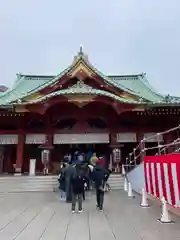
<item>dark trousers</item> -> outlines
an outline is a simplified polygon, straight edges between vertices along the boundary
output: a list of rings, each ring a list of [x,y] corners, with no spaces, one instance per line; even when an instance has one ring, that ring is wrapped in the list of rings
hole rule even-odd
[[[69,202],[69,204],[72,200],[72,189],[71,185],[69,181],[66,181],[66,190],[65,188],[66,196],[66,202]]]
[[[102,190],[98,189],[96,189],[96,194],[97,204],[97,208],[98,206],[101,211],[103,209],[104,197],[104,192]]]
[[[82,195],[84,201],[85,199],[85,189],[84,188]]]
[[[72,211],[75,211],[76,207],[76,203],[78,200],[78,210],[81,211],[82,209],[82,194],[78,194],[72,193]]]
[[[90,188],[90,180],[88,178],[87,183],[87,189],[89,192]]]

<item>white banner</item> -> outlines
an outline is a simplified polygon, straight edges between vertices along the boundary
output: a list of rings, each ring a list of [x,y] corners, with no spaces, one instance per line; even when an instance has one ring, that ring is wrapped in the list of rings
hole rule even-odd
[[[14,144],[18,144],[18,135],[1,135],[0,133],[0,145],[5,145]]]
[[[26,142],[25,140],[26,144],[42,144],[46,143],[46,135],[44,134],[27,134],[26,137]]]
[[[109,143],[109,134],[107,133],[89,133],[85,134],[55,134],[53,138],[53,143],[56,144],[88,144],[105,143]]]
[[[157,133],[144,133],[144,137],[146,140],[144,141],[149,142],[158,142],[158,138],[161,143],[163,140],[163,136],[161,135],[157,135]]]
[[[117,142],[120,143],[137,142],[137,138],[136,133],[117,133],[117,137],[116,135],[117,139]]]

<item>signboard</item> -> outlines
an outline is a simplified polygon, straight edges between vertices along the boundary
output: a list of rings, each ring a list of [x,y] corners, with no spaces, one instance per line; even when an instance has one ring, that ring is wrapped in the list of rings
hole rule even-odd
[[[117,133],[117,137],[116,135],[117,141],[119,143],[126,143],[137,142],[137,138],[136,133],[131,133],[127,132],[129,133]]]
[[[56,144],[90,144],[105,143],[109,143],[109,134],[107,133],[89,133],[85,134],[55,134],[53,138],[53,143]]]
[[[44,134],[27,134],[26,137],[26,144],[44,144],[46,141],[46,135]]]
[[[0,145],[7,145],[14,144],[18,144],[18,135],[1,135],[0,133]]]

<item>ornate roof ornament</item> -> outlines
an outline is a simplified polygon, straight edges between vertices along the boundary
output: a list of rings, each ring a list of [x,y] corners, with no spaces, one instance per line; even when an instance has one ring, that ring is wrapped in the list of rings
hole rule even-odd
[[[164,98],[165,103],[180,103],[180,97],[175,97],[168,94],[168,96],[167,94]]]
[[[23,73],[19,72],[15,74],[17,75],[16,76],[19,78],[23,75],[21,74]]]
[[[80,51],[78,53],[79,56],[83,56],[84,55],[82,46],[80,46]]]
[[[84,54],[82,46],[80,46],[80,49],[78,53],[76,53],[78,54],[74,56],[74,59],[73,64],[79,60],[79,59],[83,59],[85,62],[89,63],[88,56],[89,55]]]
[[[139,98],[139,102],[141,103],[145,101],[144,100],[143,98]]]
[[[91,92],[93,88],[90,86],[86,84],[82,81],[81,80],[79,81],[75,84],[73,86],[69,87],[69,91],[70,90],[74,93],[75,92],[79,92],[79,91],[83,93],[87,93]]]
[[[164,99],[166,103],[170,103],[172,99],[172,98],[169,94],[167,95],[166,95]]]

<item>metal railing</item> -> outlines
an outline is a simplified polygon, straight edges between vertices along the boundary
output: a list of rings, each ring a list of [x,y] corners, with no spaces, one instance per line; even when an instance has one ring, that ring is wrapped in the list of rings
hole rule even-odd
[[[140,164],[143,160],[145,155],[164,155],[169,153],[176,152],[174,153],[180,152],[180,124],[179,126],[167,130],[163,132],[157,133],[147,137],[143,138],[140,142],[126,158],[126,162],[124,165],[128,171]]]

